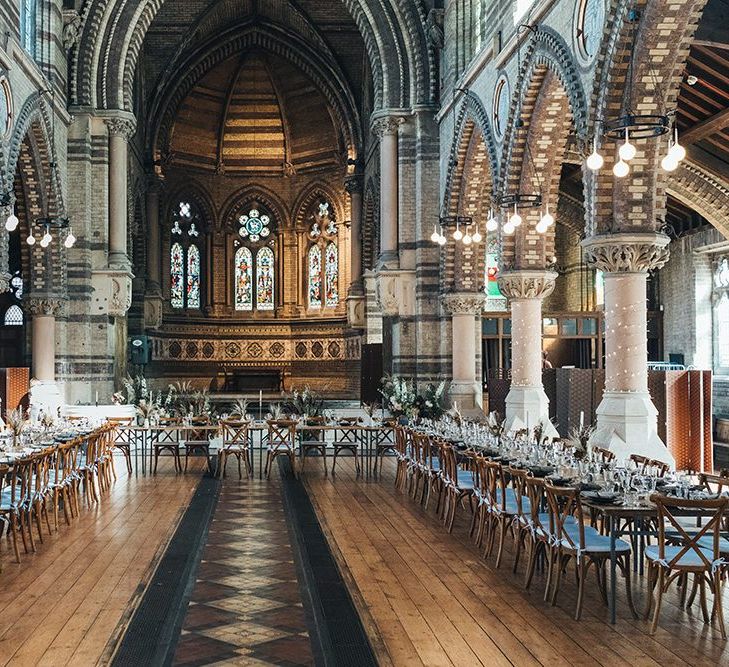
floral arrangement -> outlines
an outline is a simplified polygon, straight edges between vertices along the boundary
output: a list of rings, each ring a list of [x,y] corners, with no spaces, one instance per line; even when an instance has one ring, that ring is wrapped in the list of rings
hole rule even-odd
[[[487,420],[487,426],[491,434],[496,437],[498,442],[500,442],[505,430],[505,419],[500,417],[499,413],[495,411],[491,411],[488,415]]]
[[[285,419],[286,415],[283,406],[279,403],[275,403],[270,405],[270,412],[266,414],[266,419],[276,421]]]
[[[416,402],[419,415],[431,419],[438,419],[445,413],[444,398],[446,384],[444,380],[437,385],[430,383],[426,384],[421,395],[417,395]]]
[[[138,405],[142,401],[148,401],[150,397],[150,393],[146,378],[141,372],[134,375],[128,375],[122,382],[126,397],[125,403],[132,405]]]
[[[141,422],[145,425],[151,421],[153,417],[157,415],[158,411],[158,406],[153,402],[149,402],[145,399],[141,399],[136,405],[136,412]]]
[[[29,412],[22,409],[22,407],[18,407],[6,413],[5,420],[6,425],[13,434],[14,440],[18,438],[29,424],[30,420]]]
[[[406,416],[410,417],[417,416],[418,409],[417,404],[417,400],[418,396],[413,381],[391,375],[387,375],[381,379],[381,385],[379,392],[384,398],[383,404],[385,408],[390,410],[395,416]]]
[[[371,420],[376,412],[376,411],[380,409],[380,405],[376,403],[362,403],[362,407],[364,411]]]
[[[53,427],[55,420],[53,414],[49,412],[42,411],[39,419],[40,423],[45,429],[49,429]]]
[[[459,426],[463,423],[463,416],[460,410],[458,403],[454,401],[452,407],[447,411],[447,415]]]
[[[320,395],[306,386],[302,391],[294,390],[289,405],[291,412],[303,417],[312,417],[317,418],[324,415],[324,401]]]
[[[572,447],[575,451],[574,455],[576,459],[580,460],[586,457],[590,451],[589,442],[596,430],[594,426],[590,425],[583,425],[579,427],[573,427],[568,434],[567,444]]]
[[[248,412],[248,408],[250,403],[248,399],[243,398],[239,398],[231,404],[229,409],[231,415],[238,416],[243,419],[245,419]]]

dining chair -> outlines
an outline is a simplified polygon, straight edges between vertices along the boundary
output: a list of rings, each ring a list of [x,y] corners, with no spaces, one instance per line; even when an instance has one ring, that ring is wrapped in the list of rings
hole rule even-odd
[[[267,454],[265,466],[265,476],[269,479],[274,460],[280,456],[286,456],[290,462],[292,473],[296,478],[296,421],[292,420],[283,419],[279,420],[267,420]]]
[[[605,464],[615,461],[616,457],[615,453],[607,449],[601,448],[602,447],[593,446],[592,449],[593,455],[600,463]]]
[[[658,517],[658,540],[656,545],[648,546],[645,551],[648,568],[648,595],[644,618],[648,619],[653,608],[650,635],[656,632],[664,594],[674,581],[683,579],[685,587],[689,575],[693,574],[699,588],[702,611],[705,623],[717,620],[722,639],[726,639],[722,602],[723,580],[727,567],[727,561],[721,556],[721,530],[729,505],[729,498],[724,496],[710,499],[685,499],[653,494],[650,499],[656,505]],[[688,532],[679,519],[681,513],[687,511],[703,514],[705,521],[700,529]],[[714,598],[710,617],[706,605],[706,585],[711,588]]]
[[[40,542],[43,543],[43,537],[42,524],[44,518],[49,534],[52,532],[48,510],[48,500],[50,495],[50,470],[52,466],[52,458],[55,454],[55,447],[48,447],[32,455],[33,467],[32,490],[30,507],[30,511],[35,521]]]
[[[490,528],[488,532],[489,536],[484,553],[484,558],[488,559],[492,552],[496,536],[498,533],[498,546],[496,555],[495,568],[500,568],[507,531],[511,529],[522,511],[522,503],[528,504],[528,499],[522,499],[520,492],[518,500],[515,489],[507,485],[503,467],[500,462],[483,459],[481,463],[481,475],[485,482],[482,487],[488,495],[487,502]]]
[[[315,453],[322,459],[325,475],[328,476],[327,463],[327,451],[326,432],[323,430],[315,430],[307,428],[300,431],[299,452],[300,450],[300,461],[299,470],[303,473],[306,458],[311,452]],[[326,423],[326,418],[322,416],[306,418],[306,426],[324,426]]]
[[[550,515],[550,531],[557,550],[556,556],[552,560],[552,567],[556,567],[556,571],[550,578],[553,582],[551,601],[553,607],[556,603],[562,574],[570,560],[574,560],[578,591],[574,619],[579,621],[582,610],[586,577],[591,566],[595,566],[598,586],[604,602],[607,603],[606,569],[605,564],[610,561],[611,547],[611,538],[600,533],[585,523],[578,489],[557,487],[545,483],[545,492]],[[628,605],[634,618],[638,618],[632,599],[630,558],[631,554],[630,544],[618,538],[615,542],[616,562],[625,580]],[[576,520],[576,529],[570,524]]]
[[[383,425],[382,428],[369,430],[369,436],[374,438],[375,442],[374,451],[374,470],[376,474],[381,476],[384,459],[386,455],[393,454],[398,460],[398,467],[400,464],[400,457],[402,453],[398,448],[398,432],[402,433],[403,426],[397,425],[389,426]]]
[[[5,525],[9,536],[12,540],[16,563],[20,563],[20,556],[18,540],[18,534],[22,527],[22,521],[20,505],[22,478],[19,474],[17,460],[12,468],[6,464],[0,465],[0,522]],[[25,552],[28,552],[24,533],[23,540]]]
[[[348,451],[353,455],[354,459],[356,475],[359,476],[361,472],[359,452],[360,445],[359,434],[359,429],[355,428],[359,422],[358,418],[339,418],[339,425],[346,428],[335,429],[334,440],[332,444],[333,453],[332,460],[332,474],[334,474],[338,456],[344,451]]]
[[[182,418],[164,418],[159,420],[160,429],[154,429],[152,432],[152,448],[151,453],[154,457],[153,470],[153,474],[157,473],[158,462],[160,457],[163,452],[168,452],[172,455],[176,472],[182,473],[182,464],[180,454],[179,431],[176,427],[182,426]],[[166,429],[163,427],[172,427]]]
[[[459,468],[456,449],[453,445],[447,444],[443,448],[443,459],[445,494],[445,499],[442,517],[449,533],[452,532],[458,506],[467,498],[469,502],[469,507],[473,513],[473,501],[475,494],[475,474],[473,470],[463,470]]]
[[[99,438],[98,433],[93,433],[83,438],[80,447],[80,459],[78,467],[78,471],[87,506],[90,507],[92,501],[97,503],[99,498],[96,488],[97,466],[97,454],[99,442]]]
[[[526,484],[529,473],[526,469],[511,466],[506,466],[505,473],[510,478],[517,510],[511,527],[514,539],[514,559],[512,571],[516,574],[522,550],[526,551],[526,545],[531,536],[531,510],[530,501],[527,495]]]
[[[638,474],[644,474],[647,468],[651,461],[648,457],[642,455],[636,454],[631,454],[628,459],[636,465]]]
[[[408,493],[415,501],[420,490],[420,482],[424,479],[425,473],[425,455],[428,438],[426,434],[416,431],[411,431],[410,435],[412,456],[410,462]]]
[[[216,477],[225,477],[228,458],[232,456],[237,459],[239,479],[242,479],[242,470],[241,461],[245,462],[246,471],[249,478],[253,476],[250,430],[251,424],[250,420],[229,419],[220,421],[223,441],[218,455],[218,463],[216,473]]]
[[[408,447],[408,434],[404,426],[398,425],[394,427],[394,445],[397,463],[396,465],[395,488],[400,491],[404,490],[406,486],[408,470],[410,459],[410,453]],[[382,462],[384,455],[378,449],[376,457],[379,457],[379,474],[381,474]],[[377,458],[374,466],[377,468]]]
[[[212,476],[213,472],[210,454],[210,444],[209,435],[210,431],[206,427],[211,424],[210,419],[206,416],[193,417],[190,423],[191,427],[185,430],[185,437],[184,441],[185,453],[184,472],[186,473],[188,469],[188,463],[190,455],[201,454],[205,456],[208,470]],[[196,426],[201,428],[195,429]]]
[[[124,456],[128,474],[131,475],[133,471],[131,459],[131,446],[134,435],[133,431],[129,429],[133,421],[133,417],[108,417],[106,421],[113,426],[113,447],[121,452]]]

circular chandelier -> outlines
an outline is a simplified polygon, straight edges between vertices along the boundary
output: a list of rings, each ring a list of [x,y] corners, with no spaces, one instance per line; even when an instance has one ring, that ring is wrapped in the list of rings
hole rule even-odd
[[[63,242],[64,247],[68,249],[72,248],[77,240],[72,231],[69,219],[62,217],[36,218],[35,225],[41,228],[44,232],[38,240],[31,229],[26,239],[26,243],[30,246],[34,246],[37,242],[39,246],[45,249],[51,245],[53,238],[51,231],[55,229],[61,230],[66,229],[68,230]],[[10,195],[7,193],[0,194],[0,206],[10,206],[10,212],[5,222],[5,229],[9,232],[13,232],[18,228],[19,220],[15,213],[14,207],[11,203]]]
[[[630,162],[637,155],[637,148],[631,140],[652,139],[668,134],[667,151],[661,162],[661,168],[668,172],[674,171],[686,155],[686,149],[679,143],[678,130],[674,122],[672,131],[669,114],[638,114],[631,111],[633,80],[633,65],[635,58],[635,50],[640,12],[633,8],[628,12],[628,19],[632,26],[632,43],[627,75],[627,112],[621,116],[598,123],[602,125],[602,137],[620,143],[617,154],[618,159],[613,166],[612,170],[615,177],[622,178],[630,173]],[[593,139],[592,153],[586,158],[586,166],[592,171],[596,172],[604,166],[604,159],[597,149],[600,132],[596,129]],[[651,69],[650,73],[657,85],[655,74]]]
[[[444,216],[439,219],[438,225],[434,226],[434,230],[430,237],[431,241],[441,246],[447,244],[447,238],[442,230],[452,227],[456,227],[452,233],[452,237],[456,242],[460,241],[463,245],[468,246],[474,243],[479,243],[483,237],[479,230],[479,224],[473,222],[473,218],[469,216]],[[474,227],[473,231],[470,229]]]

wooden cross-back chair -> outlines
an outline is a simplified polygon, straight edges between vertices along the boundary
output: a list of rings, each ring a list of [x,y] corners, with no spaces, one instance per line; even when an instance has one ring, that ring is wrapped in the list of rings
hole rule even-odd
[[[593,445],[592,449],[593,455],[600,463],[604,464],[608,464],[616,459],[615,453],[607,449],[601,448]]]
[[[475,478],[475,465],[469,470],[459,469],[456,449],[453,445],[445,444],[442,449],[442,458],[445,502],[443,504],[442,518],[449,532],[452,532],[458,505],[468,498],[470,510],[474,511],[473,502],[476,487]],[[469,458],[474,455],[468,454]]]
[[[545,492],[550,514],[550,531],[556,550],[551,565],[556,567],[556,573],[549,578],[553,581],[551,604],[556,604],[562,573],[567,563],[574,558],[577,578],[578,591],[574,619],[579,620],[581,615],[584,593],[585,582],[590,566],[595,565],[598,587],[606,604],[607,602],[605,563],[610,561],[610,537],[602,535],[596,530],[585,523],[578,489],[555,487],[545,483]],[[630,560],[631,546],[619,538],[615,543],[617,563],[625,580],[627,600],[633,617],[637,618],[632,598],[632,592],[630,580]]]
[[[16,561],[20,562],[19,544],[18,537],[22,540],[24,552],[35,551],[35,543],[33,535],[31,522],[32,508],[33,473],[34,465],[33,457],[16,458],[9,472],[6,465],[4,479],[9,475],[5,483],[5,493],[0,504],[0,519],[9,526],[9,530],[12,537],[13,545]],[[9,487],[9,495],[7,491]]]
[[[314,452],[322,459],[324,468],[325,476],[328,474],[327,465],[327,449],[326,434],[324,430],[313,430],[308,428],[302,430],[299,444],[300,450],[300,471],[303,471],[306,458],[310,453]],[[327,423],[325,416],[306,417],[306,426],[323,426]]]
[[[184,472],[187,472],[189,457],[195,454],[201,454],[205,456],[208,469],[211,475],[213,473],[212,464],[210,456],[210,431],[206,428],[194,429],[195,426],[202,427],[206,427],[211,424],[210,419],[206,416],[198,416],[191,419],[191,427],[185,429],[185,436],[184,441],[185,453]]]
[[[172,455],[176,472],[182,472],[182,463],[179,448],[179,430],[176,428],[166,429],[163,427],[179,427],[182,423],[182,419],[176,417],[160,418],[159,426],[164,428],[151,430],[151,441],[152,447],[150,453],[154,457],[153,470],[153,474],[157,473],[158,460],[163,452],[168,452]]]
[[[375,450],[375,471],[380,477],[382,472],[382,467],[385,455],[389,452],[394,452],[396,460],[395,488],[402,491],[405,487],[409,454],[407,446],[407,435],[404,426],[400,425],[396,425],[390,430],[381,429],[376,431],[374,435],[376,439]],[[391,437],[387,436],[391,433]]]
[[[133,422],[133,417],[129,416],[127,417],[108,417],[107,421],[113,428],[113,447],[121,451],[124,456],[127,469],[129,475],[133,473],[131,458],[131,448],[134,435],[133,431],[129,428]]]
[[[247,477],[253,477],[251,442],[250,435],[251,422],[247,420],[233,419],[227,419],[220,422],[222,432],[223,444],[218,455],[218,464],[216,475],[225,477],[228,458],[233,455],[237,460],[238,465],[239,479],[242,479],[242,470],[241,461],[245,462]]]
[[[650,594],[647,601],[644,617],[648,618],[655,599],[655,604],[650,632],[654,635],[657,626],[664,594],[672,582],[679,579],[686,585],[688,575],[693,574],[701,593],[701,607],[705,623],[716,619],[723,639],[726,639],[722,603],[723,578],[728,565],[722,557],[722,541],[721,530],[729,508],[729,497],[721,497],[714,499],[691,500],[653,494],[650,499],[656,506],[658,514],[658,543],[647,547],[645,553],[648,564],[648,586]],[[695,529],[687,529],[680,520],[682,511],[687,510],[701,514],[705,522],[702,526]],[[711,618],[706,606],[706,585],[711,588],[714,596]]]
[[[285,456],[289,459],[293,475],[296,477],[296,421],[284,419],[279,420],[267,420],[268,433],[267,434],[267,454],[265,468],[265,474],[267,478],[270,478],[273,463],[278,456]]]
[[[339,419],[339,426],[344,427],[336,429],[333,443],[332,474],[335,474],[335,468],[338,456],[344,451],[350,452],[354,458],[356,475],[359,476],[361,472],[359,453],[360,443],[359,434],[359,429],[355,428],[359,423],[359,419],[355,417]]]

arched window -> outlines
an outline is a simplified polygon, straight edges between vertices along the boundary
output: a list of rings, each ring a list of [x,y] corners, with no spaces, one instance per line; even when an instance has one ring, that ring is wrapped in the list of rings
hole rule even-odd
[[[249,248],[243,246],[238,249],[235,256],[235,309],[242,311],[251,311],[253,308],[252,259],[252,254]]]
[[[313,220],[309,232],[310,245],[308,253],[308,305],[310,309],[319,309],[323,307],[335,307],[339,304],[338,281],[338,262],[337,227],[330,209],[330,204],[322,200],[309,218]]]
[[[192,203],[183,200],[178,203],[173,219],[173,224],[170,231],[171,242],[170,251],[170,303],[173,309],[197,309],[201,308],[202,274],[201,252],[198,243],[200,235],[200,217],[195,207]]]
[[[24,322],[24,315],[22,310],[19,305],[13,303],[6,311],[4,315],[4,320],[3,322],[5,326],[22,326]]]
[[[309,308],[321,308],[322,304],[322,289],[321,276],[322,266],[321,249],[319,245],[312,245],[309,251],[308,263],[309,269]]]
[[[271,217],[254,204],[248,212],[239,216],[237,234],[234,244],[238,247],[234,256],[234,303],[236,311],[275,311],[275,286],[276,276],[273,227]]]
[[[256,304],[258,310],[274,310],[274,254],[270,247],[264,246],[259,249],[257,253],[256,266]]]
[[[36,57],[36,38],[37,16],[37,0],[21,0],[20,7],[20,39],[22,48],[30,55],[34,58]]]

